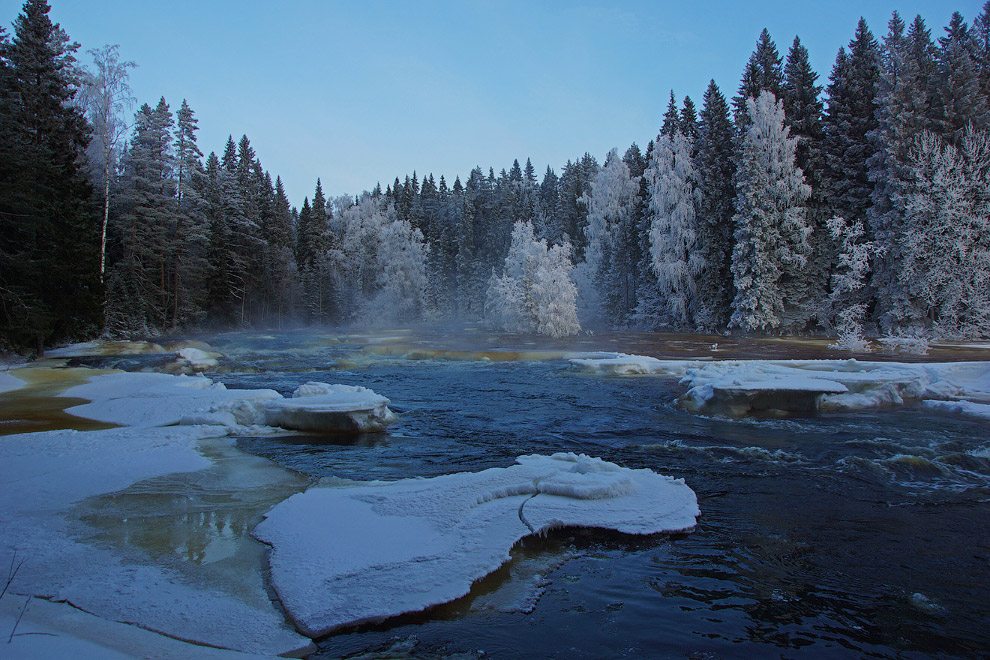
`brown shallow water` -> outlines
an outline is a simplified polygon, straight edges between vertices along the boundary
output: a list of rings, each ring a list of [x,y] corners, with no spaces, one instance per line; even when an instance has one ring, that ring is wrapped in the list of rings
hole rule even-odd
[[[86,399],[58,396],[72,387],[83,384],[92,376],[108,372],[99,370],[79,368],[68,368],[57,366],[53,368],[41,367],[24,367],[11,372],[18,378],[26,382],[24,387],[0,394],[0,435],[66,429],[85,431],[112,428],[118,425],[82,418],[64,411],[69,408],[90,402]]]

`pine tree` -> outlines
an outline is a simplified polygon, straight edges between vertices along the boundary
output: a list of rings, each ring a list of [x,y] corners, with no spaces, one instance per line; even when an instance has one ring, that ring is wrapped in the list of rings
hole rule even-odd
[[[207,275],[207,250],[209,235],[206,219],[204,194],[206,186],[206,177],[201,160],[203,155],[197,144],[198,121],[184,98],[176,117],[176,126],[174,139],[175,149],[176,214],[174,240],[176,250],[171,294],[173,302],[171,325],[172,329],[201,318],[205,302],[200,294],[205,288],[205,279]]]
[[[101,289],[99,275],[100,219],[92,201],[92,189],[85,175],[84,167],[89,128],[81,110],[73,102],[77,82],[74,55],[79,45],[70,42],[66,33],[49,19],[50,8],[46,0],[28,0],[14,23],[13,40],[0,39],[3,84],[0,129],[0,343],[16,346],[34,345],[40,350],[46,343],[93,332],[101,325]]]
[[[759,98],[749,102],[749,127],[744,137],[737,176],[736,225],[732,268],[736,290],[731,325],[746,330],[768,331],[788,328],[806,301],[806,294],[800,287],[807,260],[807,238],[809,233],[804,206],[811,192],[795,163],[797,140],[791,137],[784,123],[783,103],[776,101],[771,93],[764,91]]]
[[[671,90],[670,97],[667,108],[664,114],[661,128],[660,135],[671,136],[680,129],[680,124],[681,118],[678,112],[676,98],[673,90]]]
[[[696,321],[701,328],[711,331],[724,329],[729,321],[732,301],[735,294],[731,268],[733,239],[735,153],[733,140],[734,130],[729,114],[729,107],[713,79],[705,92],[703,106],[700,114],[697,165],[700,199],[698,213],[698,242],[703,252],[706,267],[699,277],[697,286],[698,306]]]

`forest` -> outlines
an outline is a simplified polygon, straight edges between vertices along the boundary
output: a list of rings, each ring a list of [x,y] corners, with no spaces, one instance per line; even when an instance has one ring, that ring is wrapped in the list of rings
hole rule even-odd
[[[71,339],[147,335],[214,327],[480,322],[502,330],[560,336],[595,329],[624,328],[760,334],[825,333],[854,349],[867,336],[973,339],[990,337],[990,1],[969,24],[958,11],[936,37],[920,15],[907,22],[895,11],[880,39],[861,18],[825,81],[811,68],[808,51],[796,36],[784,57],[766,29],[760,35],[731,98],[711,80],[700,104],[672,93],[656,137],[600,157],[587,153],[538,175],[529,158],[501,170],[476,168],[451,182],[431,174],[404,174],[357,195],[328,196],[320,179],[299,207],[289,202],[281,179],[265,170],[247,135],[204,157],[194,110],[183,100],[175,110],[165,98],[136,105],[128,84],[130,63],[112,45],[86,51],[50,18],[47,0],[27,0],[10,33],[0,27],[0,349],[37,350]]]

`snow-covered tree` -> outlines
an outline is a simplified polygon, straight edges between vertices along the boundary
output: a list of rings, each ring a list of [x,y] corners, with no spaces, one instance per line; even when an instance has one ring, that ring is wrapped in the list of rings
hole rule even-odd
[[[697,279],[706,265],[698,241],[699,232],[697,210],[700,199],[697,176],[691,157],[691,145],[684,135],[676,130],[673,136],[662,135],[655,144],[650,165],[647,170],[650,256],[651,267],[656,278],[660,296],[661,316],[658,320],[661,325],[682,328],[692,325],[697,305]]]
[[[876,251],[875,243],[864,240],[865,232],[861,221],[847,223],[843,218],[836,216],[827,221],[827,227],[833,241],[838,247],[837,263],[831,274],[831,291],[829,299],[830,313],[826,323],[835,329],[839,337],[837,347],[864,352],[868,349],[868,344],[863,337],[863,323],[867,309],[867,302],[862,294],[869,271],[871,257]]]
[[[772,331],[787,328],[806,303],[806,271],[809,228],[806,221],[805,204],[811,193],[801,171],[795,164],[796,139],[791,137],[784,123],[783,105],[770,92],[763,92],[758,99],[751,99],[747,105],[750,121],[743,142],[737,177],[736,226],[732,268],[736,289],[731,325],[746,330]]]
[[[544,239],[536,240],[531,223],[515,222],[510,247],[504,263],[501,275],[493,275],[490,281],[486,298],[486,314],[489,321],[498,328],[514,332],[528,332],[558,337],[575,334],[581,330],[577,314],[577,289],[571,277],[570,247],[565,244],[549,247]]]
[[[990,336],[990,196],[987,185],[990,175],[990,140],[986,132],[968,129],[957,148],[926,132],[909,155],[916,183],[906,202],[907,215],[904,239],[904,261],[899,277],[914,304],[908,316],[896,320],[903,329],[929,331],[936,336],[970,338]]]
[[[123,114],[136,103],[128,83],[128,69],[136,66],[135,62],[119,60],[119,45],[107,45],[100,49],[92,49],[88,52],[93,56],[95,71],[83,70],[80,100],[93,130],[93,138],[87,151],[92,168],[92,180],[100,186],[103,203],[103,213],[100,254],[100,278],[102,283],[105,273],[107,228],[110,210],[111,185],[128,127]]]
[[[605,166],[595,176],[591,183],[591,192],[583,198],[588,210],[586,234],[588,244],[585,251],[585,261],[575,269],[575,279],[582,283],[578,289],[584,303],[582,307],[587,310],[586,323],[614,325],[621,321],[617,316],[623,312],[616,303],[623,299],[628,278],[620,252],[620,238],[634,218],[638,181],[631,176],[627,164],[619,157],[616,149],[612,149],[606,159]]]

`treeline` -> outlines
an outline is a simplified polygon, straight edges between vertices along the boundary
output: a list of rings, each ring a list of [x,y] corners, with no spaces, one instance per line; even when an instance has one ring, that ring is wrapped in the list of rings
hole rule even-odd
[[[658,135],[643,151],[635,144],[600,161],[589,153],[539,177],[530,161],[496,172],[475,167],[463,181],[412,174],[354,197],[327,198],[319,179],[312,196],[293,209],[278,178],[267,173],[246,136],[205,157],[197,144],[195,112],[184,102],[174,113],[165,99],[141,106],[130,122],[128,68],[112,46],[93,51],[93,66],[79,67],[66,33],[50,22],[45,0],[28,0],[9,37],[0,31],[0,331],[7,346],[38,345],[96,333],[143,334],[204,325],[263,326],[482,319],[507,329],[563,335],[584,327],[643,327],[779,333],[831,330],[851,341],[866,331],[980,338],[990,333],[990,3],[969,26],[957,12],[937,40],[919,16],[908,25],[895,13],[879,42],[861,19],[849,47],[840,49],[827,85],[820,84],[797,37],[784,59],[765,29],[745,67],[737,95],[728,100],[712,80],[699,108],[686,96],[679,104],[673,92]]]

